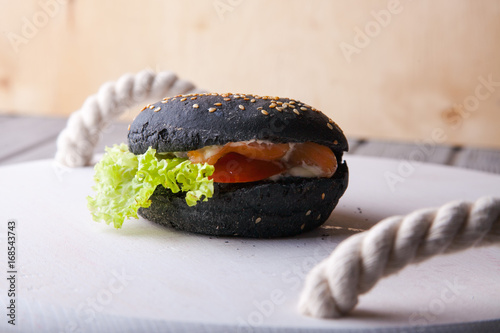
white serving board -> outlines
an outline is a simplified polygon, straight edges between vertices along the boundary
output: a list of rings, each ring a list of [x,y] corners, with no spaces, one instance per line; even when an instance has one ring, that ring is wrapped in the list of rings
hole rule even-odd
[[[84,198],[91,193],[93,168],[61,169],[48,160],[0,168],[0,205],[1,237],[0,266],[6,272],[6,229],[8,219],[15,219],[17,224],[17,324],[15,328],[7,324],[4,313],[0,318],[0,331],[74,332],[99,331],[200,331],[204,332],[235,331],[241,332],[350,330],[403,328],[407,331],[420,331],[428,327],[436,331],[448,325],[473,323],[500,319],[500,247],[490,247],[434,258],[383,280],[370,292],[360,298],[359,304],[351,316],[337,320],[322,320],[305,317],[296,312],[296,304],[304,276],[311,267],[329,254],[340,241],[390,215],[408,213],[414,209],[437,206],[454,199],[474,200],[483,195],[500,195],[500,176],[435,165],[417,164],[405,169],[402,161],[346,156],[350,171],[350,185],[335,211],[323,227],[298,237],[269,240],[211,237],[180,232],[143,220],[127,221],[121,230],[91,221]],[[387,172],[403,175],[392,191],[386,179]],[[0,286],[3,305],[7,302],[7,282],[3,278]]]

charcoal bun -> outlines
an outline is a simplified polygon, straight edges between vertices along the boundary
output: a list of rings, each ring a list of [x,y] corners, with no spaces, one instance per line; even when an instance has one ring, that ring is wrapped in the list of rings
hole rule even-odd
[[[141,111],[131,125],[128,137],[130,151],[136,154],[144,154],[150,146],[161,152],[171,152],[195,150],[208,145],[222,145],[229,142],[245,141],[254,139],[271,141],[275,143],[298,142],[310,141],[330,147],[335,152],[348,151],[348,142],[341,129],[328,117],[318,110],[308,105],[292,99],[264,96],[225,94],[209,94],[177,96],[152,104]]]
[[[213,197],[192,207],[187,206],[182,192],[175,194],[159,185],[151,197],[151,207],[139,209],[139,215],[152,221],[190,232],[221,236],[234,236],[266,238],[292,236],[316,228],[326,221],[348,186],[348,168],[342,157],[344,152],[348,150],[348,142],[341,129],[327,116],[315,108],[296,100],[285,98],[237,94],[193,94],[168,98],[145,107],[130,126],[128,138],[130,151],[136,154],[144,154],[150,146],[161,152],[180,152],[194,150],[210,145],[222,145],[226,143],[258,139],[276,143],[299,142],[314,142],[329,147],[337,158],[339,166],[332,178],[314,178],[282,177],[277,180],[265,180],[256,182],[228,184],[214,183],[215,192]]]
[[[328,218],[346,189],[348,184],[348,172],[347,165],[343,162],[332,178],[309,178],[287,177],[277,181],[268,180],[251,183],[229,184],[215,183],[215,196],[192,207],[187,206],[183,195],[179,193],[175,194],[159,185],[151,197],[152,205],[148,208],[141,208],[138,213],[146,219],[185,231],[217,236],[235,236],[259,238],[269,238],[293,236],[313,229],[323,224]]]

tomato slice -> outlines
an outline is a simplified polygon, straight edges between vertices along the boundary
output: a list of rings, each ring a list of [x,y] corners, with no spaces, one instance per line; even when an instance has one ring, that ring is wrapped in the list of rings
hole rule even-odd
[[[213,174],[210,178],[219,183],[227,183],[250,182],[262,180],[281,173],[285,171],[285,167],[282,163],[275,161],[268,161],[249,158],[237,153],[229,153],[217,160],[214,166],[215,170]]]

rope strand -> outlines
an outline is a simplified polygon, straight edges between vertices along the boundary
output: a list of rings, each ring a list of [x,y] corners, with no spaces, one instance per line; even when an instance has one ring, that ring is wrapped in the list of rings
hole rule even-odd
[[[409,264],[423,261],[435,255],[460,251],[471,247],[489,245],[500,242],[500,198],[484,197],[473,203],[461,202],[451,202],[437,209],[418,210],[406,216],[391,217],[383,220],[369,230],[352,236],[340,243],[330,256],[322,261],[307,275],[299,302],[299,311],[303,314],[321,318],[337,318],[350,312],[358,304],[358,296],[369,291],[381,278],[397,272]]]
[[[76,111],[69,117],[66,128],[61,132],[57,140],[57,152],[55,158],[57,162],[69,167],[81,167],[89,164],[92,158],[94,149],[104,128],[129,108],[139,104],[157,100],[167,96],[199,92],[192,83],[178,79],[173,72],[161,72],[156,74],[148,70],[144,70],[135,75],[129,74],[122,75],[116,82],[109,82],[102,85],[96,94],[87,98],[80,109]]]

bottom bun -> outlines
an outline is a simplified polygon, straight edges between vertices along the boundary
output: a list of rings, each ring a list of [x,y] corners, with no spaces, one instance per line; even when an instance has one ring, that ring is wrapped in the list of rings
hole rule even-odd
[[[291,177],[283,178],[277,181],[264,181],[234,184],[214,183],[214,196],[207,201],[199,203],[195,206],[189,207],[186,203],[182,192],[175,194],[159,185],[151,197],[152,205],[148,208],[139,208],[139,215],[149,220],[189,232],[218,236],[235,236],[261,238],[270,238],[292,236],[315,228],[323,224],[328,218],[348,186],[348,169],[345,161],[338,169],[332,178],[305,178]]]

